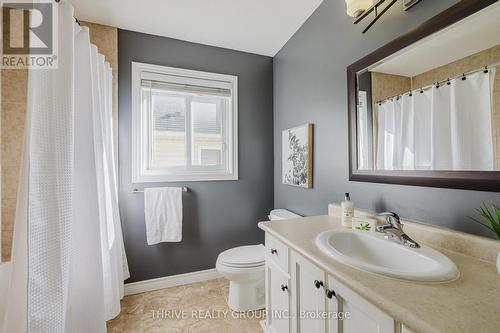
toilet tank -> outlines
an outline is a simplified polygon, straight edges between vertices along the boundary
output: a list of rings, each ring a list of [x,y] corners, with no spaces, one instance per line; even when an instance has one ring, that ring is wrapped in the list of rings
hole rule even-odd
[[[270,220],[278,220],[293,219],[303,217],[289,211],[285,209],[275,209],[270,212],[269,217]]]

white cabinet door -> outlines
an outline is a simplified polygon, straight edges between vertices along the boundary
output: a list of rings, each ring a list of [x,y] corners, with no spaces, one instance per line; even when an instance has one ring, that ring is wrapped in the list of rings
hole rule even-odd
[[[292,283],[292,332],[297,333],[326,333],[326,326],[327,320],[325,316],[326,312],[326,298],[325,294],[326,282],[326,274],[301,256],[292,251],[290,270]]]
[[[329,316],[327,320],[327,333],[342,333],[342,322],[341,317],[339,320],[339,315],[343,315],[341,314],[342,308],[338,297],[336,297],[336,293],[331,284],[332,281],[329,277],[327,280],[328,289],[324,292],[327,298],[327,309]]]
[[[328,280],[328,284],[331,289],[335,291],[338,304],[338,310],[342,312],[347,317],[343,320],[339,321],[342,333],[357,333],[361,332],[380,333],[394,333],[396,326],[394,320],[389,316],[354,292],[346,287],[342,284],[329,276]]]
[[[290,333],[290,295],[289,276],[278,267],[272,260],[266,259],[266,301],[267,315],[266,324],[268,333]]]

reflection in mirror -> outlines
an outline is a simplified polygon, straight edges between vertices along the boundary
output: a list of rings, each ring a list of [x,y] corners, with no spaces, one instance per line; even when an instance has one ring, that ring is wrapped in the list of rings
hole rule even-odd
[[[500,5],[491,6],[444,30],[432,35],[373,65],[357,74],[357,165],[360,170],[460,170],[489,171],[500,170],[500,66],[500,27]]]

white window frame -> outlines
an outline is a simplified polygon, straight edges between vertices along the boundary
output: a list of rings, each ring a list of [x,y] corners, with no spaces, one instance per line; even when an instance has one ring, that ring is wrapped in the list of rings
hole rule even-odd
[[[132,62],[132,183],[162,182],[197,181],[222,181],[238,179],[238,103],[237,76],[190,70],[136,62]],[[226,168],[222,169],[211,166],[175,170],[175,168],[161,169],[151,169],[147,168],[150,145],[149,131],[144,130],[150,126],[146,121],[141,109],[141,79],[155,77],[159,80],[166,75],[174,76],[180,81],[192,84],[209,80],[214,87],[221,87],[228,88],[231,93],[229,104],[229,111],[227,116],[228,130],[222,129],[229,147],[225,147],[227,154]],[[187,147],[187,153],[190,153],[191,147]]]

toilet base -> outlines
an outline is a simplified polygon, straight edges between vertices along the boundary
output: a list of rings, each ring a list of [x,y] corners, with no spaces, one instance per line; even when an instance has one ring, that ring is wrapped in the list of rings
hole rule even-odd
[[[234,311],[239,312],[244,312],[258,310],[265,308],[265,279],[263,278],[255,282],[247,282],[241,283],[230,280],[228,303],[229,308]]]

